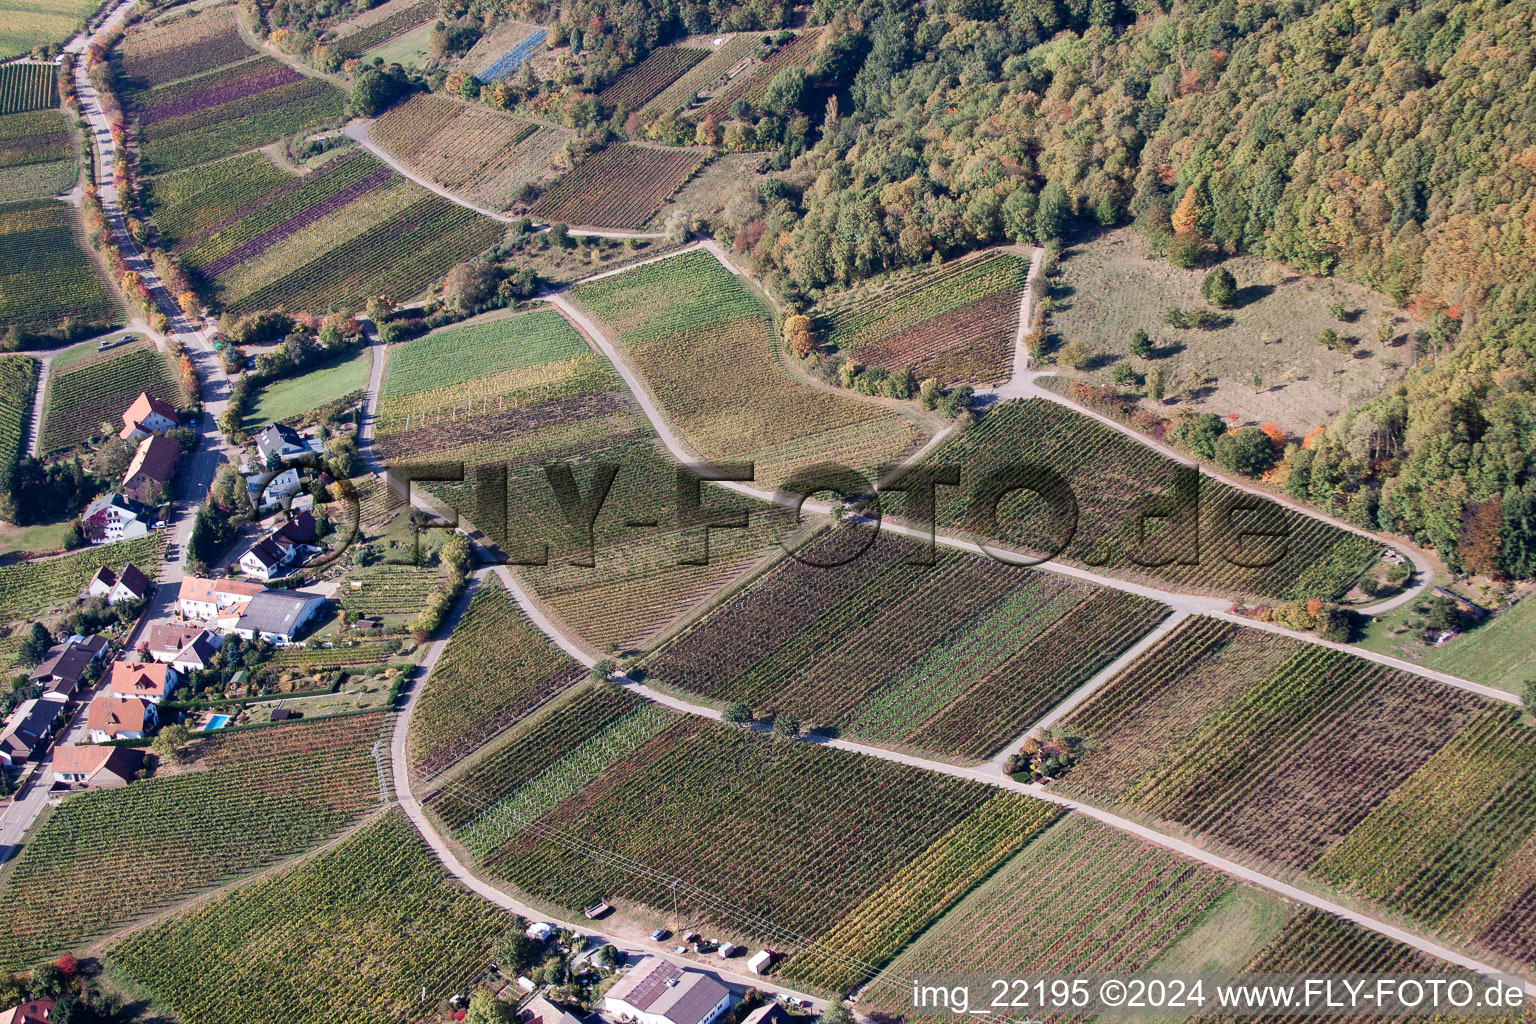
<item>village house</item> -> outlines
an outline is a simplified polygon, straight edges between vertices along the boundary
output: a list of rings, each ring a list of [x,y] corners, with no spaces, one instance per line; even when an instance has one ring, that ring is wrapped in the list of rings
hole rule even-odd
[[[47,1024],[55,1005],[55,1000],[51,998],[39,998],[26,1001],[15,1007],[0,1012],[0,1024]]]
[[[605,1008],[611,1013],[630,1017],[642,1024],[714,1024],[730,1007],[732,1000],[729,990],[720,982],[705,974],[686,970],[658,957],[647,956],[607,992],[604,1000]]]
[[[158,623],[150,627],[143,645],[153,660],[164,663],[171,663],[177,654],[200,635],[207,631],[205,626],[198,624]]]
[[[170,486],[175,476],[176,465],[180,449],[176,442],[160,435],[151,435],[139,445],[125,473],[121,489],[124,495],[137,501],[149,504],[159,504],[172,498]]]
[[[160,662],[118,661],[111,665],[104,691],[113,696],[138,698],[157,703],[169,696],[179,680],[179,674],[174,667]]]
[[[535,995],[519,1008],[517,1016],[519,1024],[582,1024],[581,1019],[568,1011],[558,1008],[540,995]]]
[[[255,441],[261,465],[267,465],[274,454],[279,461],[286,462],[296,457],[314,453],[307,439],[292,427],[278,423],[271,423],[256,435]]]
[[[211,667],[223,639],[209,631],[205,630],[175,655],[169,663],[179,673],[185,674],[195,671],[205,670]]]
[[[50,742],[63,709],[62,702],[40,699],[33,699],[24,702],[18,707],[0,737],[0,764],[14,766],[38,756]]]
[[[178,595],[179,611],[183,618],[202,621],[217,621],[222,628],[227,618],[230,625],[242,614],[251,599],[265,589],[262,585],[251,581],[228,579],[212,579],[188,576],[183,578]]]
[[[303,492],[303,481],[297,469],[289,467],[275,473],[263,473],[247,478],[247,487],[253,506],[262,512],[281,507],[285,501],[289,501]]]
[[[156,725],[157,715],[154,704],[135,697],[124,697],[102,694],[92,701],[87,712],[87,730],[93,743],[102,743],[119,739],[142,739]]]
[[[62,703],[69,701],[83,682],[90,665],[104,656],[109,644],[104,638],[96,636],[90,638],[72,639],[51,649],[46,657],[29,676],[29,682],[43,686],[42,698]]]
[[[104,598],[110,607],[125,601],[138,601],[148,596],[152,584],[148,577],[132,564],[128,562],[120,573],[115,573],[107,566],[100,567],[93,576],[83,592],[85,596]]]
[[[238,560],[241,571],[247,575],[262,580],[268,580],[284,574],[281,570],[288,565],[298,550],[294,545],[281,542],[275,534],[260,539],[249,548]]]
[[[108,789],[121,788],[131,782],[143,763],[143,754],[134,748],[100,746],[64,745],[55,749],[52,760],[53,783],[82,789]]]
[[[141,504],[124,497],[121,493],[113,492],[99,497],[92,501],[81,514],[81,525],[87,540],[90,544],[97,545],[145,536],[149,531],[151,524],[147,511]]]
[[[234,631],[247,640],[259,638],[280,646],[292,642],[327,603],[323,596],[294,591],[264,591],[252,597],[244,613],[235,624]]]
[[[124,426],[118,437],[130,443],[155,434],[162,434],[176,427],[178,422],[177,410],[168,403],[142,391],[135,400],[122,415]]]

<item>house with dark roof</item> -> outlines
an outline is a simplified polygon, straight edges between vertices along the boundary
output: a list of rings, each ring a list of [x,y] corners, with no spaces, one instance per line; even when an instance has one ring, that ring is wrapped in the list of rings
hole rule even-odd
[[[178,672],[185,673],[206,669],[212,666],[215,657],[218,652],[222,639],[209,631],[204,630],[172,658],[170,663]]]
[[[118,739],[134,739],[141,738],[154,728],[158,716],[153,703],[136,697],[122,697],[104,694],[92,701],[87,712],[87,727],[92,743],[102,743]]]
[[[256,435],[255,442],[262,465],[266,465],[274,453],[280,461],[288,461],[296,457],[314,453],[307,439],[292,427],[279,423],[271,423]]]
[[[51,740],[56,725],[60,724],[63,703],[51,700],[33,699],[22,703],[13,714],[8,724],[0,735],[0,764],[18,765],[41,754]]]
[[[114,606],[121,602],[141,600],[147,596],[152,586],[150,579],[131,563],[127,563],[120,573],[115,573],[107,566],[100,567],[82,592],[84,596],[104,598],[109,606]]]
[[[89,543],[98,545],[147,535],[151,525],[147,511],[142,504],[124,497],[121,493],[114,492],[100,496],[91,502],[81,514],[82,528]]]
[[[297,551],[296,545],[282,543],[273,535],[258,540],[238,560],[241,571],[247,575],[258,579],[269,580],[277,576],[284,575],[283,571]]]
[[[686,970],[660,957],[646,956],[605,994],[605,1008],[611,1013],[630,1016],[642,1024],[712,1024],[727,1012],[733,1000],[729,990],[713,977],[694,971]]]
[[[66,745],[55,748],[52,759],[52,773],[54,783],[82,789],[107,789],[120,788],[129,784],[143,764],[143,753],[133,748],[84,745]]]
[[[178,420],[177,410],[168,403],[146,392],[142,392],[122,415],[124,425],[119,435],[122,440],[131,442],[155,434],[161,434],[176,427]]]
[[[247,640],[261,638],[278,645],[285,645],[293,641],[323,608],[326,602],[324,596],[296,591],[264,591],[254,596],[234,626],[234,631]]]
[[[154,504],[168,500],[172,497],[171,484],[174,478],[180,451],[176,442],[160,435],[151,435],[140,444],[125,473],[121,489],[124,495],[137,501]]]
[[[42,698],[62,703],[70,700],[81,685],[91,664],[100,658],[106,649],[106,643],[101,637],[92,637],[93,643],[70,641],[53,647],[46,658],[29,674],[29,681],[44,687]]]

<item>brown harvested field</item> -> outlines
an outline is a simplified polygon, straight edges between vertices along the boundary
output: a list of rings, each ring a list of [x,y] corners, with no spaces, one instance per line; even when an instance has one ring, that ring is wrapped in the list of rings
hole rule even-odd
[[[1239,287],[1239,308],[1223,311],[1233,323],[1215,330],[1178,329],[1162,323],[1167,308],[1208,308],[1199,292],[1206,270],[1181,270],[1152,253],[1139,234],[1128,228],[1110,232],[1064,252],[1049,328],[1061,344],[1076,337],[1100,357],[1088,373],[1058,367],[1063,376],[1107,385],[1114,361],[1127,358],[1140,374],[1162,366],[1172,386],[1167,404],[1192,404],[1198,411],[1237,415],[1243,422],[1271,422],[1300,435],[1375,394],[1402,375],[1412,359],[1409,338],[1415,325],[1384,296],[1335,278],[1312,277],[1254,257],[1233,257],[1222,264],[1234,274]],[[1130,340],[1138,328],[1145,330],[1161,352],[1181,349],[1148,361],[1129,357]],[[1360,340],[1354,356],[1321,347],[1316,340],[1325,328]],[[1338,322],[1327,310],[1334,301],[1357,313],[1352,322]],[[1374,340],[1378,324],[1391,324],[1395,341],[1384,347]],[[1257,394],[1251,380],[1256,372],[1263,382]],[[1204,385],[1189,382],[1192,373],[1205,380]]]
[[[500,210],[510,208],[523,184],[545,181],[555,175],[568,133],[478,107],[469,106],[427,94],[419,94],[379,118],[370,129],[370,136],[420,173],[449,190],[459,192],[477,204]]]
[[[663,149],[620,143],[594,154],[550,189],[529,210],[533,216],[555,222],[603,228],[641,229],[709,156],[707,149]]]

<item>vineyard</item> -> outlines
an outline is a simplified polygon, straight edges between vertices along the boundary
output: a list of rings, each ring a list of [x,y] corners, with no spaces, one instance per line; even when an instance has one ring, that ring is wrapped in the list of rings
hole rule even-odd
[[[543,182],[554,176],[568,135],[562,131],[481,108],[456,103],[423,92],[385,113],[370,128],[370,137],[425,177],[484,206],[500,210],[510,207],[524,184]]]
[[[266,1024],[372,1024],[419,1019],[423,1009],[464,988],[491,963],[498,939],[514,918],[454,883],[425,848],[408,820],[399,811],[387,814],[341,844],[313,858],[130,936],[112,951],[109,962],[186,1024],[242,1024],[258,1018]]]
[[[10,466],[18,456],[26,454],[27,430],[31,414],[39,369],[39,362],[30,356],[13,355],[0,358],[0,466]]]
[[[430,596],[441,587],[441,582],[435,570],[409,565],[382,564],[363,568],[354,568],[345,579],[339,591],[342,606],[361,616],[392,615],[413,615],[421,610]],[[410,557],[407,549],[402,557]]]
[[[58,106],[57,79],[57,67],[51,64],[16,63],[0,65],[0,115],[52,108]]]
[[[576,909],[600,893],[623,904],[640,903],[661,914],[673,912],[706,919],[763,938],[760,922],[767,919],[791,933],[822,934],[994,795],[987,786],[833,749],[776,739],[691,716],[674,720],[631,752],[597,773],[593,781],[490,849],[483,861],[489,870],[538,898]],[[660,873],[641,875],[574,853],[566,844],[576,838]],[[689,887],[728,895],[731,905],[699,901]],[[553,776],[578,748],[544,771]],[[523,823],[511,815],[509,829]]]
[[[162,86],[135,95],[133,102],[141,117],[143,170],[150,174],[162,173],[269,143],[284,136],[316,128],[342,115],[345,95],[327,82],[299,75],[265,56],[230,68],[219,69],[188,81]]]
[[[445,390],[479,378],[493,377],[548,363],[562,363],[592,354],[585,342],[570,324],[555,311],[541,310],[530,313],[441,330],[392,349],[380,398],[385,401],[426,391]]]
[[[1233,887],[1232,881],[1220,873],[1079,815],[1065,816],[966,897],[890,965],[891,974],[901,977],[950,972],[996,973],[1004,977],[1026,973],[1066,974],[1100,972],[1127,975],[1143,971]],[[910,989],[893,980],[873,984],[860,999],[872,1010],[897,1013],[910,1005]],[[786,973],[796,977],[799,967],[792,961]]]
[[[939,526],[966,531],[988,541],[1039,553],[1060,549],[1065,529],[1059,516],[1037,509],[1038,499],[1004,498],[997,507],[998,527],[978,514],[974,490],[992,474],[1020,464],[1042,465],[1060,476],[1076,502],[1076,529],[1059,557],[1111,575],[1125,575],[1178,590],[1285,600],[1329,598],[1347,589],[1379,550],[1380,544],[1203,476],[1198,491],[1198,522],[1191,502],[1176,499],[1177,464],[1118,431],[1044,399],[1005,402],[989,410],[975,426],[947,442],[925,460],[927,464],[960,467],[961,485],[938,491]],[[1139,533],[1143,516],[1148,516],[1144,536]]]
[[[434,775],[486,742],[576,678],[581,667],[524,619],[507,592],[495,583],[486,585],[475,595],[417,701],[412,720],[410,759],[412,768],[427,776]]]
[[[599,94],[598,100],[606,106],[623,105],[630,110],[638,110],[683,75],[706,59],[712,51],[699,48],[676,46],[664,46],[656,49],[643,61],[629,70]]]
[[[502,225],[397,178],[355,203],[343,216],[322,218],[240,268],[245,273],[238,285],[219,283],[227,309],[238,315],[275,307],[326,311],[373,294],[388,294],[405,300],[430,286],[453,265],[479,254],[499,239]]]
[[[1518,712],[1459,690],[1333,650],[1209,619],[1196,617],[1149,650],[1062,725],[1088,741],[1087,752],[1059,785],[1069,795],[1121,807],[1148,819],[1165,820],[1287,869],[1308,871],[1319,880],[1527,965],[1536,962],[1532,909],[1524,895],[1536,881],[1529,853],[1536,843],[1536,732],[1515,722]],[[1325,769],[1298,771],[1297,765],[1326,765]]]
[[[625,354],[671,422],[695,450],[711,461],[755,459],[758,486],[775,486],[794,470],[831,459],[860,468],[891,462],[920,445],[923,436],[911,421],[875,405],[816,390],[798,382],[776,363],[771,327],[760,302],[707,252],[694,251],[573,288],[570,297],[610,326],[624,345]]]
[[[831,347],[845,352],[860,364],[896,371],[910,368],[918,379],[934,377],[946,386],[964,382],[990,384],[1010,377],[1020,308],[1020,294],[1028,274],[1028,261],[1010,252],[993,252],[936,269],[900,275],[870,290],[818,310],[818,337]]]
[[[53,453],[84,445],[106,434],[103,423],[115,434],[122,426],[121,414],[142,391],[181,408],[188,400],[165,355],[147,341],[114,348],[100,356],[95,356],[50,376],[39,443],[41,452]]]
[[[69,191],[76,181],[76,168],[71,137],[63,112],[53,109],[42,109],[0,117],[0,194],[6,201],[47,198]]]
[[[119,306],[108,293],[77,233],[74,211],[65,203],[48,200],[0,206],[0,329],[15,325],[27,332],[41,334],[57,332],[66,317],[75,325],[105,326],[121,322]]]
[[[137,88],[146,89],[164,83],[201,74],[219,67],[253,57],[255,53],[240,39],[234,7],[217,7],[165,25],[142,23],[127,33],[118,48],[123,75]]]
[[[591,156],[544,193],[528,212],[536,218],[586,226],[637,230],[643,227],[668,199],[695,173],[710,153],[706,150],[653,148],[621,143],[613,144]]]
[[[943,549],[932,567],[920,563],[927,550],[916,542],[887,533],[865,554],[857,554],[870,539],[862,527],[829,531],[804,551],[804,559],[837,568],[819,568],[793,558],[785,561],[647,658],[648,678],[718,702],[743,701],[760,714],[782,713],[876,742],[908,744],[940,756],[980,761],[994,753],[1134,643],[1167,612],[1159,603],[1063,577],[1009,566],[978,555]]]
[[[641,120],[674,112],[693,102],[697,94],[715,82],[722,80],[732,67],[755,52],[759,37],[751,33],[739,33],[729,37],[722,45],[711,50],[708,57],[688,71],[659,93],[639,110]]]
[[[197,770],[165,773],[118,790],[89,791],[68,797],[23,849],[0,888],[0,910],[8,924],[0,939],[0,963],[13,970],[76,945],[83,939],[121,925],[209,885],[247,873],[322,842],[379,804],[378,768],[369,750],[379,738],[386,716],[373,714],[297,723],[203,738],[185,757]]]
[[[332,669],[384,663],[401,647],[398,640],[377,640],[348,642],[328,648],[310,647],[291,645],[279,649],[269,658],[269,663],[282,668],[290,668],[312,672]]]
[[[331,44],[344,58],[356,57],[368,50],[400,35],[435,16],[436,5],[429,0],[422,0],[371,23],[337,40]]]
[[[786,68],[806,65],[813,57],[820,29],[801,30],[788,42],[732,79],[700,109],[692,112],[699,121],[712,116],[721,119],[727,117],[732,107],[741,100],[756,108],[775,76]]]
[[[267,199],[285,188],[297,188],[307,178],[297,178],[280,169],[259,152],[251,152],[197,165],[146,181],[142,187],[145,202],[166,245],[180,254],[260,207]]]
[[[532,55],[537,46],[544,42],[547,37],[547,31],[539,27],[517,43],[478,73],[477,77],[483,82],[493,82],[514,72]]]
[[[75,600],[100,565],[132,562],[137,565],[154,565],[160,561],[165,539],[159,532],[152,532],[147,536],[78,551],[55,558],[22,562],[0,567],[0,618],[12,618],[57,608]]]

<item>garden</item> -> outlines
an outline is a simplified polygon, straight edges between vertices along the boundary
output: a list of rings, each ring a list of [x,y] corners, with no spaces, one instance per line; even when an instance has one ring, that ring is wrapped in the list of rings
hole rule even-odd
[[[663,645],[644,662],[648,680],[716,702],[743,702],[762,718],[782,715],[879,743],[916,747],[929,755],[975,763],[990,756],[1130,646],[1167,613],[1161,604],[1072,579],[1003,564],[978,555],[941,549],[930,567],[924,545],[886,533],[864,555],[855,554],[869,539],[861,528],[831,530]]]
[[[72,329],[102,329],[122,322],[122,311],[107,290],[88,252],[83,248],[73,209],[65,202],[48,200],[0,206],[0,328],[16,327],[33,334],[63,334],[66,319]]]
[[[415,703],[409,753],[412,768],[428,778],[461,759],[573,681],[582,668],[525,619],[509,595],[497,582],[489,582],[475,595]]]
[[[875,404],[818,390],[795,379],[776,361],[775,340],[764,306],[710,254],[700,249],[572,288],[571,298],[613,329],[624,352],[670,421],[696,451],[711,461],[757,460],[757,486],[775,487],[794,470],[831,459],[860,468],[894,462],[920,445],[924,435],[913,420]]]
[[[665,203],[709,157],[709,150],[684,148],[655,148],[617,142],[592,155],[545,192],[529,210],[533,217],[554,222],[605,228],[640,230]]]
[[[77,946],[87,938],[126,924],[212,884],[235,878],[317,845],[379,806],[378,767],[369,749],[379,740],[387,716],[375,713],[225,732],[194,740],[178,752],[174,769],[163,762],[154,776],[120,789],[87,791],[67,797],[24,847],[0,886],[0,908],[8,924],[0,938],[0,964],[13,970]]]
[[[102,424],[106,424],[114,435],[122,428],[122,414],[142,391],[180,408],[188,402],[179,379],[166,357],[152,343],[140,341],[125,345],[117,345],[105,352],[71,364],[66,370],[57,367],[48,382],[39,447],[42,452],[54,453],[85,445],[107,433]]]
[[[441,869],[403,813],[394,810],[330,850],[131,935],[112,950],[107,966],[188,1024],[244,1024],[257,1018],[268,1024],[382,1024],[417,1018],[453,993],[462,991],[490,965],[500,937],[517,919],[458,885]]]
[[[1028,274],[1029,261],[1012,252],[991,251],[974,258],[895,276],[877,286],[840,298],[816,310],[817,336],[823,343],[861,365],[897,372],[910,368],[918,379],[934,377],[945,387],[960,383],[993,384],[1011,376],[1022,293]]]

